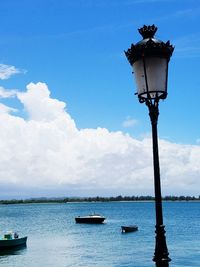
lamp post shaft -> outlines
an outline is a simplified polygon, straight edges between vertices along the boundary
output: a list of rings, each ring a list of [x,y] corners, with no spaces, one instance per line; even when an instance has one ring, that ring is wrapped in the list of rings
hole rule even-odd
[[[155,261],[156,265],[156,267],[168,267],[171,260],[168,256],[169,255],[166,242],[165,233],[163,222],[162,202],[161,191],[160,175],[159,158],[158,144],[157,125],[159,113],[158,105],[158,101],[154,100],[156,101],[154,103],[146,101],[146,105],[148,106],[149,110],[149,115],[151,120],[152,130],[153,153],[154,178],[155,201],[156,217],[156,232],[155,230],[156,235],[155,240],[156,238],[155,251],[153,261]]]

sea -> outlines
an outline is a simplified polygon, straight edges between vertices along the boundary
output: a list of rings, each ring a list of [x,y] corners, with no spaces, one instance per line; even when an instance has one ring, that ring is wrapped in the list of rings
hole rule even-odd
[[[17,231],[20,236],[28,236],[27,246],[18,250],[12,251],[0,251],[0,266],[7,267],[150,267],[155,265],[152,259],[154,254],[155,242],[155,209],[154,202],[93,202],[91,203],[37,204],[26,204],[0,205],[0,232],[1,236],[8,231]],[[172,259],[169,265],[171,267],[200,267],[200,202],[163,202],[163,210],[167,244],[170,258]],[[106,216],[105,223],[99,225],[75,224],[75,217],[79,215],[87,215],[97,213]],[[121,233],[121,225],[137,224],[139,231],[125,234]]]

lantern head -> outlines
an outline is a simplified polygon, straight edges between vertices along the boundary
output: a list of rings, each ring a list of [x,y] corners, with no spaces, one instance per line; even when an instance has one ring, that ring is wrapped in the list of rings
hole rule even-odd
[[[166,43],[154,38],[154,34],[156,33],[157,29],[156,25],[148,26],[144,25],[142,28],[138,29],[139,33],[140,33],[144,39],[134,45],[133,43],[130,48],[125,52],[126,57],[133,68],[133,73],[135,74],[135,78],[137,87],[137,91],[138,97],[140,102],[145,102],[148,98],[149,100],[158,99],[165,99],[167,96],[167,89],[168,67],[168,63],[173,52],[174,48],[168,40]]]

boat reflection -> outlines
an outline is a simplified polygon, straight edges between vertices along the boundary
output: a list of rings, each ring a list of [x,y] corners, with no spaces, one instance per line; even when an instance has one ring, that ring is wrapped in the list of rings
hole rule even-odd
[[[2,249],[1,247],[0,252],[0,257],[2,256],[17,255],[24,254],[26,250],[27,247],[26,244],[25,244],[12,248],[4,248]]]

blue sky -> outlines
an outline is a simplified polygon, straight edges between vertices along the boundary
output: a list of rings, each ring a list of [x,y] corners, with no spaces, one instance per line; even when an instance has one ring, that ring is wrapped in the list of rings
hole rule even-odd
[[[200,95],[199,79],[200,48],[199,44],[200,36],[199,26],[200,22],[200,2],[195,0],[75,0],[45,0],[41,1],[37,0],[8,0],[0,2],[1,17],[0,40],[0,65],[0,86],[3,91],[0,101],[3,105],[2,111],[7,113],[13,121],[9,129],[14,128],[15,119],[21,118],[27,122],[38,120],[39,115],[33,114],[33,108],[37,109],[37,96],[33,105],[30,99],[34,90],[46,90],[44,95],[51,100],[59,101],[66,104],[65,110],[67,115],[73,120],[79,132],[89,130],[106,129],[110,135],[120,132],[125,137],[127,133],[132,141],[142,142],[150,137],[150,125],[147,108],[138,102],[137,98],[134,94],[136,90],[129,63],[125,57],[123,51],[128,49],[132,43],[138,42],[142,38],[136,30],[142,26],[155,24],[158,28],[156,37],[164,41],[170,40],[175,48],[169,67],[168,98],[160,104],[159,133],[160,139],[175,145],[182,147],[193,148],[198,151],[194,162],[198,162],[200,139],[199,99]],[[120,190],[121,186],[120,181],[117,188],[110,188],[107,192],[102,184],[95,194],[138,194],[152,193],[148,188],[141,188],[134,192],[126,189]],[[179,189],[180,184],[169,190],[165,193],[182,193],[199,194],[195,189],[197,185],[193,180],[191,190]],[[5,188],[17,188],[19,181],[8,174],[6,181],[2,180]],[[78,188],[85,178],[81,173],[82,181],[74,179],[70,184]],[[94,188],[86,189],[83,182],[81,194],[90,194]],[[28,177],[23,166],[18,177]],[[36,187],[41,189],[41,194],[46,194],[46,189],[37,183]],[[99,185],[95,173],[93,179],[94,186]],[[8,189],[4,189],[5,195],[15,195],[18,193],[10,193]],[[7,169],[2,168],[0,175],[3,179]],[[69,187],[69,183],[62,178],[60,183]],[[15,132],[13,142],[20,143]],[[40,174],[35,166],[34,177]],[[198,167],[194,176],[198,177],[200,171]],[[3,141],[8,145],[5,150],[9,147],[9,138]],[[32,86],[28,93],[27,86],[31,82]],[[114,153],[111,149],[105,153],[110,155]],[[129,162],[130,150],[125,163]],[[6,92],[11,92],[10,97],[6,96]],[[17,148],[13,150],[19,157]],[[30,165],[35,164],[30,157]],[[23,195],[23,190],[15,190]],[[126,181],[131,173],[127,172]],[[21,97],[20,93],[24,94],[28,97]],[[59,194],[59,189],[52,193]],[[195,171],[188,168],[187,172]],[[121,141],[116,141],[115,147]],[[143,170],[141,165],[137,170]],[[26,189],[29,186],[24,182]],[[14,111],[4,107],[15,109]],[[88,168],[92,167],[88,162]],[[72,190],[72,194],[78,193]],[[43,82],[44,86],[38,85]],[[64,173],[62,177],[68,174]]]

